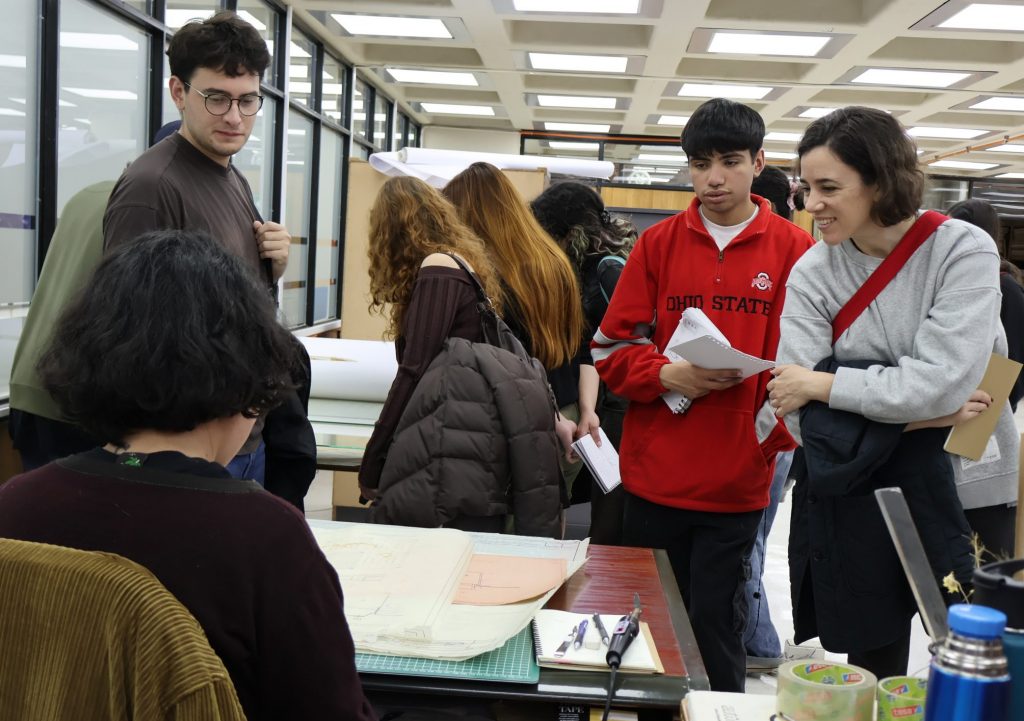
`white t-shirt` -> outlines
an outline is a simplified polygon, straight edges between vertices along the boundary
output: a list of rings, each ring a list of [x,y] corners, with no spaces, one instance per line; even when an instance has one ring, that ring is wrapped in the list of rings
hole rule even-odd
[[[760,207],[756,205],[754,211],[750,217],[744,221],[738,224],[730,226],[724,226],[716,224],[709,220],[704,214],[702,208],[699,208],[700,215],[705,226],[709,233],[715,241],[720,251],[724,251],[727,245],[745,229],[756,217]]]

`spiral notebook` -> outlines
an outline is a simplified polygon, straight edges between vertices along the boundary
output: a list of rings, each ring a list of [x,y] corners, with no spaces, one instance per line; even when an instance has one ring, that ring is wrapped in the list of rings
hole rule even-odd
[[[606,661],[607,647],[601,641],[591,615],[550,609],[540,609],[533,619],[534,641],[538,665],[542,667],[575,670],[609,670]],[[639,673],[665,673],[647,623],[641,622],[640,631],[623,656],[620,671]],[[588,623],[583,644],[577,649],[570,643],[562,656],[555,657],[555,652],[572,631],[585,619]],[[612,633],[622,615],[602,614],[600,616],[608,634]]]

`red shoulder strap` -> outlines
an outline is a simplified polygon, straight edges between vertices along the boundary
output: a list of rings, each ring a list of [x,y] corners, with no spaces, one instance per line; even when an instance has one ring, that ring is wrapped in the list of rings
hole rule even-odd
[[[924,212],[906,233],[893,250],[873,272],[863,284],[839,311],[833,320],[833,346],[838,339],[896,275],[913,254],[934,232],[948,217],[931,210]]]

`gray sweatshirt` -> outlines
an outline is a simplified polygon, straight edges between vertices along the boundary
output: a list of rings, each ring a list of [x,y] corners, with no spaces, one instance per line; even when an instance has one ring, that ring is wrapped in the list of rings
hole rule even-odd
[[[883,260],[861,253],[849,239],[834,248],[819,242],[800,258],[789,276],[777,361],[810,368],[833,353],[837,360],[876,359],[887,363],[864,370],[843,367],[836,373],[828,405],[832,408],[857,413],[873,421],[900,423],[927,420],[953,413],[963,405],[980,382],[992,352],[1007,355],[1006,337],[1000,322],[999,256],[992,238],[974,226],[954,219],[941,225],[832,347],[832,318]],[[983,458],[977,463],[952,455],[960,499],[966,509],[1009,503],[1016,501],[1019,437],[1008,403]],[[786,415],[787,426],[799,442],[799,413]]]

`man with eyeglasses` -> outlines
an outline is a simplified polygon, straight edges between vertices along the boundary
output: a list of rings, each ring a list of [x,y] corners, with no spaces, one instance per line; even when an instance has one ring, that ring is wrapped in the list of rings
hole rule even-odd
[[[188,22],[172,37],[167,52],[171,74],[169,92],[181,116],[180,131],[145,151],[126,169],[113,190],[103,219],[105,252],[133,241],[149,231],[172,229],[204,231],[258,275],[272,294],[286,269],[291,238],[283,225],[262,219],[254,203],[250,185],[231,160],[247,143],[263,102],[259,80],[271,60],[265,42],[255,29],[232,12],[221,12],[205,20]],[[226,467],[233,476],[267,483],[267,488],[299,505],[315,471],[315,441],[298,396],[285,406],[292,409],[280,426],[276,425],[280,408],[266,421],[269,427],[284,428],[272,436],[263,432],[264,418],[260,418],[238,456]],[[272,475],[279,462],[289,480],[286,489],[272,488]],[[173,299],[169,298],[168,312],[173,312]]]

